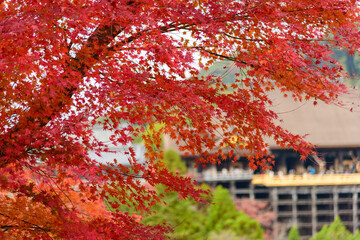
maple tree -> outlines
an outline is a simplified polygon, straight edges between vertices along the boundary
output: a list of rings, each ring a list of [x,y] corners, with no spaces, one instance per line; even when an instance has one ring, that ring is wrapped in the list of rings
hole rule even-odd
[[[264,229],[264,239],[273,239],[274,235],[273,229],[275,227],[273,226],[276,219],[276,217],[275,213],[271,210],[271,206],[268,205],[271,205],[267,202],[252,199],[244,198],[239,199],[239,198],[235,200],[235,204],[236,208],[238,211],[242,211],[250,217],[250,218],[255,219],[259,222],[260,226]]]
[[[266,107],[271,104],[265,93],[276,87],[289,92],[298,100],[313,98],[332,103],[345,88],[339,80],[342,75],[340,66],[330,58],[330,47],[346,48],[353,54],[358,48],[358,34],[357,29],[358,9],[354,0],[289,0],[283,1],[251,0],[95,0],[63,1],[35,0],[5,0],[0,3],[0,185],[2,192],[0,210],[0,233],[13,238],[62,239],[149,239],[164,238],[168,228],[163,226],[144,226],[126,213],[101,211],[97,214],[91,214],[91,203],[100,208],[99,201],[110,196],[119,200],[110,203],[115,210],[118,203],[133,203],[138,210],[148,211],[159,199],[155,191],[141,183],[141,179],[151,186],[163,184],[168,191],[177,191],[180,197],[192,197],[200,201],[202,191],[194,187],[193,180],[168,171],[160,159],[161,134],[167,134],[177,140],[186,142],[180,149],[192,153],[197,152],[203,154],[198,163],[217,162],[219,158],[209,154],[215,146],[215,134],[221,133],[221,143],[240,150],[246,149],[254,153],[248,157],[251,168],[266,167],[268,163],[265,136],[274,138],[279,145],[297,150],[305,157],[311,152],[312,146],[304,141],[301,136],[293,135],[276,124],[277,115]],[[93,137],[92,126],[96,123],[114,132],[111,140],[114,144],[126,145],[140,134],[147,149],[146,164],[139,164],[132,149],[127,152],[130,168],[115,162],[109,166],[101,165],[88,157],[89,150],[99,153],[112,150]],[[204,68],[220,58],[233,61],[233,66],[246,70],[246,76],[239,76],[231,86],[222,83],[220,78],[198,76],[196,64]],[[141,133],[146,129],[152,131],[151,135]],[[96,121],[101,116],[106,116],[105,121]],[[162,122],[160,130],[154,126]]]

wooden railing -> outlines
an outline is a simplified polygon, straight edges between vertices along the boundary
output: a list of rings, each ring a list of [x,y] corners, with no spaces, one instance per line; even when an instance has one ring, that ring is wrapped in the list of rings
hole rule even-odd
[[[222,181],[231,181],[242,180],[246,180],[250,181],[251,180],[253,175],[252,171],[247,171],[243,170],[245,171],[224,172],[214,172],[196,173],[195,176],[196,179],[201,182]]]
[[[252,175],[252,183],[256,185],[260,185],[277,187],[284,186],[315,186],[338,185],[360,185],[360,173],[346,173],[342,174],[314,174],[294,175],[272,176],[267,174],[257,175]]]

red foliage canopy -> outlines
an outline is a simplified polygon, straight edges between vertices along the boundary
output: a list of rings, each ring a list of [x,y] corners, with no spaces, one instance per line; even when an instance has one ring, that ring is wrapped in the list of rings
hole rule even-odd
[[[223,143],[255,153],[249,157],[251,168],[267,165],[265,136],[274,138],[280,146],[293,148],[306,156],[312,148],[299,136],[293,135],[275,124],[277,115],[265,107],[271,103],[265,92],[277,87],[284,91],[292,91],[294,99],[314,98],[328,102],[333,101],[344,88],[339,82],[341,67],[330,58],[330,47],[346,48],[353,53],[359,48],[356,23],[359,13],[355,1],[345,0],[215,0],[58,0],[3,0],[0,5],[0,186],[3,192],[0,203],[0,233],[6,237],[83,239],[149,239],[162,238],[166,228],[143,226],[130,216],[120,212],[111,214],[103,210],[93,213],[92,206],[102,207],[98,201],[111,195],[123,203],[132,202],[145,211],[158,200],[155,193],[142,185],[139,178],[151,185],[163,184],[170,190],[178,191],[181,195],[200,199],[201,191],[197,190],[190,179],[169,173],[158,160],[162,154],[153,148],[160,145],[162,132],[187,143],[182,150],[207,154],[215,145],[215,132],[221,132]],[[106,116],[108,120],[98,123],[114,132],[113,142],[119,145],[127,144],[146,127],[153,128],[155,123],[165,123],[159,131],[155,130],[151,137],[143,135],[147,151],[147,164],[139,164],[131,149],[128,154],[130,169],[115,163],[111,168],[98,164],[87,156],[89,151],[107,151],[106,147],[94,138],[91,128],[100,116]],[[199,78],[195,65],[206,66],[219,59],[230,60],[238,68],[246,70],[246,76],[240,76],[231,87],[212,77]],[[217,161],[214,156],[199,161]],[[124,121],[130,124],[123,128]],[[199,55],[199,62],[194,64]]]

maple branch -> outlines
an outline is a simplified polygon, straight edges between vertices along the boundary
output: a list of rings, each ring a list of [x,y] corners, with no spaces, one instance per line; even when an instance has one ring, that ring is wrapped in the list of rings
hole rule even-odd
[[[48,234],[52,231],[49,229],[47,229],[23,219],[19,219],[19,220],[27,225],[29,225],[29,228],[38,229],[44,232],[50,239],[54,239]],[[11,228],[16,228],[21,227],[18,225],[4,225],[0,227],[5,230],[3,231],[6,231]],[[0,217],[1,216],[5,217],[9,219],[13,219],[13,218],[6,214],[2,213],[0,213]]]
[[[86,77],[86,70],[90,69],[104,52],[107,46],[123,29],[119,24],[113,23],[109,23],[111,24],[99,26],[89,38],[86,43],[77,54],[76,58],[71,58],[67,62],[67,66],[69,70],[69,75],[73,69],[74,70],[80,73],[82,77]],[[37,128],[41,128],[48,124],[55,115],[59,114],[62,109],[70,103],[73,95],[78,89],[78,85],[73,84],[62,87],[65,89],[62,92],[63,97],[57,95],[57,98],[53,98],[51,102],[42,102],[37,99],[30,103],[28,114],[24,114],[23,119],[20,119],[16,125],[5,134],[11,136],[22,128],[22,124],[28,125],[30,122]],[[11,159],[8,159],[0,163],[0,169],[15,160]],[[45,106],[49,105],[56,106],[51,108],[52,110],[44,113],[43,104]],[[35,112],[43,113],[45,114],[40,117],[33,114]],[[6,156],[5,152],[0,150],[0,157],[4,157]],[[28,148],[19,154],[23,154],[31,150],[30,146],[29,148]],[[3,144],[12,145],[11,141],[7,141]],[[71,77],[65,74],[64,78],[69,78]],[[3,145],[1,149],[6,149],[7,147]],[[3,139],[7,139],[9,137],[3,137]],[[96,44],[97,48],[93,48]],[[44,86],[42,87],[46,88],[49,86]]]
[[[247,63],[247,62],[239,60],[234,57],[224,55],[216,53],[206,49],[202,46],[196,46],[192,48],[196,48],[208,53],[214,56],[221,58],[226,59],[230,61],[236,62],[246,65]],[[256,66],[252,64],[250,66],[252,67]]]
[[[86,44],[77,52],[76,57],[70,58],[67,62],[67,66],[70,71],[70,75],[72,70],[80,73],[83,79],[86,75],[86,70],[89,70],[102,57],[116,51],[121,46],[129,43],[140,37],[144,34],[157,29],[145,30],[127,38],[117,43],[113,46],[109,47],[108,46],[124,29],[119,23],[111,22],[111,23],[98,26],[93,33],[87,40]],[[24,117],[25,122],[30,122],[36,125],[37,128],[41,128],[50,122],[53,117],[58,114],[70,103],[73,95],[78,89],[78,83],[65,86],[62,92],[63,97],[58,96],[56,99],[50,99],[53,101],[42,104],[38,99],[34,99],[33,103],[29,104],[29,112],[44,112],[44,106],[50,105],[55,107],[52,111],[48,112],[40,117],[33,116],[32,114],[25,114]],[[161,33],[165,33],[173,31],[177,31],[182,29],[191,30],[190,28],[196,24],[180,23],[179,24],[171,23],[158,29]],[[231,60],[235,60],[237,62],[242,62],[233,58],[226,56],[216,54],[207,50],[203,50],[213,55]],[[18,124],[8,132],[8,136],[22,128],[21,125]],[[1,162],[0,168],[8,164],[9,160]],[[129,5],[134,4],[134,1],[130,1],[126,4]],[[69,78],[71,77],[65,74],[64,78]],[[0,152],[0,156],[4,156],[4,153]],[[29,147],[27,151],[32,150]]]
[[[40,171],[34,171],[37,173],[45,177],[51,181],[62,193],[69,201],[71,204],[74,209],[75,207],[75,205],[70,197],[64,191],[54,180],[52,177],[48,177],[48,175],[42,170],[38,170]],[[70,211],[70,210],[67,206],[65,202],[61,200],[60,196],[57,193],[55,189],[52,185],[48,183],[48,184],[56,195],[60,197],[59,198],[65,207]]]
[[[20,226],[18,225],[5,225],[1,226],[1,227],[3,231],[4,232],[5,232],[12,228],[17,228]]]
[[[150,29],[146,29],[135,34],[123,40],[118,42],[113,46],[108,47],[107,50],[113,52],[119,49],[123,50],[122,46],[124,45],[132,42],[139,38],[145,34],[147,34],[152,31],[156,31],[155,30],[162,32],[160,33],[165,33],[182,30],[188,30],[188,27],[195,25],[196,24],[183,24],[181,23],[177,25],[175,23],[171,23],[166,26],[165,26],[158,28]],[[132,49],[130,48],[125,48],[128,49]],[[135,49],[137,48],[132,48]]]
[[[269,42],[263,39],[255,39],[239,37],[236,37],[224,32],[222,34],[230,38],[240,40],[249,41],[260,42],[264,42],[268,43]],[[313,42],[311,41],[318,42],[326,42],[335,41],[332,39],[316,39],[318,38],[310,39],[304,39],[299,38],[295,39],[291,39],[291,41],[298,41]]]

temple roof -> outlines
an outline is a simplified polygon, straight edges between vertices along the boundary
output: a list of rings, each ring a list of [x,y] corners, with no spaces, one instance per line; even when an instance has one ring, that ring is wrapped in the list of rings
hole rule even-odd
[[[336,103],[327,104],[319,100],[315,106],[313,100],[298,102],[294,101],[292,97],[284,97],[282,93],[278,90],[270,91],[268,95],[273,104],[269,108],[279,115],[279,119],[283,120],[278,124],[293,134],[306,135],[305,139],[319,148],[349,148],[360,147],[360,92],[349,88],[349,93],[341,95],[338,99],[342,104]],[[164,145],[165,149],[171,148],[180,152],[175,143],[166,136]],[[270,149],[279,149],[280,147],[271,139],[267,139]]]
[[[296,102],[290,97],[285,98],[280,91],[273,91],[269,93],[269,97],[273,102],[273,106],[269,108],[277,114],[282,121],[280,125],[292,133],[302,135],[307,135],[305,139],[320,148],[339,148],[360,147],[360,92],[349,89],[349,93],[340,96],[341,104],[329,104],[319,101],[314,106],[314,100],[303,102]],[[271,149],[275,148],[279,148],[273,140],[269,140],[269,145]]]

